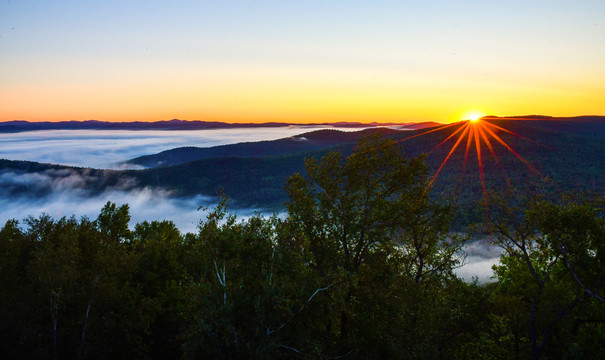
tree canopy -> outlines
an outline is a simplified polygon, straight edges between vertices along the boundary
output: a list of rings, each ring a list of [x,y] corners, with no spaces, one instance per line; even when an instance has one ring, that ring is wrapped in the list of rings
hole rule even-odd
[[[332,151],[319,159],[306,159],[306,174],[293,174],[284,185],[289,198],[284,215],[239,217],[229,212],[226,197],[201,220],[195,233],[182,234],[171,221],[147,221],[130,226],[129,205],[105,204],[97,219],[53,218],[46,215],[7,222],[0,230],[0,358],[186,358],[276,358],[358,359],[371,358],[429,359],[603,358],[605,337],[604,271],[605,221],[599,199],[530,198],[525,201],[519,196],[492,197],[488,229],[495,245],[504,249],[492,283],[464,282],[454,271],[463,263],[464,247],[470,235],[452,231],[451,224],[459,212],[453,199],[427,196],[430,177],[422,157],[408,157],[390,140],[373,135],[362,140],[348,158]]]

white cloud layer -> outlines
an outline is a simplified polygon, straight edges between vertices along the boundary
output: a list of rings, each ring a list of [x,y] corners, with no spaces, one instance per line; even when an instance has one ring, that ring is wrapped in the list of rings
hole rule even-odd
[[[37,217],[45,213],[56,219],[74,215],[78,218],[84,216],[95,220],[104,205],[110,200],[118,205],[129,204],[131,219],[130,225],[132,229],[137,222],[159,220],[172,220],[182,233],[195,232],[200,220],[205,219],[208,210],[197,210],[201,207],[210,209],[216,205],[216,199],[203,196],[198,196],[186,199],[170,197],[167,192],[156,189],[143,188],[129,191],[108,191],[92,196],[87,196],[82,192],[58,192],[51,195],[38,198],[24,196],[20,197],[0,197],[0,227],[4,226],[7,220],[11,219],[22,220],[28,216]],[[254,213],[255,209],[232,209],[234,213],[243,218],[250,216]]]
[[[470,242],[463,248],[466,255],[465,264],[454,271],[460,277],[466,281],[472,281],[475,276],[480,284],[494,280],[490,278],[494,275],[493,274],[492,266],[499,262],[499,258],[503,250],[491,244],[486,239]]]
[[[0,133],[0,158],[12,160],[23,160],[95,168],[120,168],[118,163],[139,156],[148,155],[175,148],[186,146],[209,147],[220,145],[278,139],[292,136],[315,130],[333,127],[299,126],[289,126],[274,128],[221,129],[176,131],[148,130],[135,131],[129,130],[56,130],[34,131],[14,133]],[[338,130],[353,131],[360,129],[348,128],[342,129]]]

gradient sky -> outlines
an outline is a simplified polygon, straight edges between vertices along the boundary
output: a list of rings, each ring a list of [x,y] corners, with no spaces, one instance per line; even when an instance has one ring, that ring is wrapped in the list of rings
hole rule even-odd
[[[320,122],[327,121],[455,121],[471,110],[494,115],[544,114],[558,116],[605,113],[605,1],[351,1],[160,1],[106,0],[102,1],[0,0],[0,120],[59,121],[63,120],[154,121],[172,118],[237,122],[262,121]]]

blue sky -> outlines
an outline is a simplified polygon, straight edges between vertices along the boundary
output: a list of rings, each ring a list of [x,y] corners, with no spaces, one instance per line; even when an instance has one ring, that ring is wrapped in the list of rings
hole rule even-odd
[[[605,113],[601,99],[605,93],[605,1],[374,1],[306,1],[302,2],[254,1],[207,2],[203,1],[0,1],[0,94],[9,105],[0,110],[0,121],[17,119],[54,121],[74,119],[125,120],[157,120],[175,118],[240,121],[285,120],[385,120],[448,120],[469,109],[502,115],[545,113],[553,115]]]

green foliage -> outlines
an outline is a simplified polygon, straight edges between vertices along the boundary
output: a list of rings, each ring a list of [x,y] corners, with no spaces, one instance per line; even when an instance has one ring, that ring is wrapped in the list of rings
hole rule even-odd
[[[496,282],[489,284],[465,283],[455,275],[467,234],[452,231],[452,223],[460,211],[448,200],[426,192],[429,181],[423,157],[407,157],[393,141],[375,136],[363,139],[349,157],[337,152],[306,161],[306,176],[296,173],[286,182],[287,213],[282,216],[238,218],[227,211],[227,199],[208,212],[195,234],[182,234],[171,221],[142,222],[129,229],[129,206],[106,203],[96,220],[68,218],[53,219],[45,215],[22,222],[8,221],[0,231],[0,358],[188,358],[253,358],[272,359],[293,358],[508,359],[529,358],[604,358],[605,308],[603,297],[605,223],[596,199],[577,201],[536,197],[524,203],[519,195],[500,199],[490,215],[495,242],[506,250],[495,270]],[[275,164],[259,161],[263,168]]]
[[[514,334],[516,351],[534,359],[559,357],[561,353],[573,358],[579,354],[603,355],[602,351],[587,345],[584,335],[580,333],[580,326],[602,323],[605,300],[602,296],[603,282],[602,254],[605,241],[605,222],[599,209],[595,207],[594,201],[576,202],[565,196],[558,202],[547,200],[540,196],[525,198],[517,194],[516,198],[521,200],[521,205],[512,205],[502,197],[496,199],[495,221],[490,225],[496,236],[496,244],[504,248],[505,252],[500,259],[500,264],[494,268],[498,281],[495,295],[498,303],[504,306],[502,315],[510,324],[509,331]]]
[[[373,136],[361,141],[353,154],[344,161],[338,152],[329,153],[319,162],[314,159],[306,160],[308,179],[297,173],[289,179],[286,188],[291,201],[287,205],[289,220],[303,237],[313,275],[328,294],[322,304],[324,316],[329,322],[325,327],[317,329],[315,337],[330,339],[330,347],[312,349],[319,356],[334,356],[350,352],[362,357],[394,357],[402,355],[432,357],[447,347],[445,338],[441,349],[434,347],[436,331],[445,324],[451,325],[449,310],[442,301],[446,288],[457,285],[452,271],[458,264],[455,255],[460,249],[464,239],[450,235],[449,228],[453,216],[452,209],[446,205],[439,205],[425,195],[428,184],[427,171],[421,157],[411,159],[403,156],[393,141]],[[413,332],[415,337],[404,336]]]

